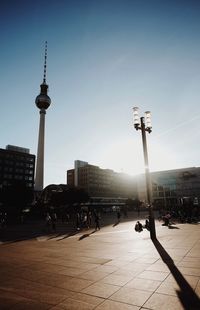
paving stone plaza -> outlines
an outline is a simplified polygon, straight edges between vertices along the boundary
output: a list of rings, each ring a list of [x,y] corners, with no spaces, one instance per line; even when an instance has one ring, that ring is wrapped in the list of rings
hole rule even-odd
[[[15,240],[2,241],[0,245],[0,309],[43,309],[60,310],[67,309],[88,310],[92,309],[103,310],[116,310],[163,309],[167,310],[192,309],[200,309],[200,224],[176,224],[170,229],[156,220],[157,241],[153,243],[149,237],[149,232],[145,230],[139,234],[134,231],[135,220],[122,221],[117,226],[112,223],[104,224],[99,232],[93,229],[87,229],[74,233],[58,231],[52,234],[43,233],[27,238],[25,231],[23,237]]]

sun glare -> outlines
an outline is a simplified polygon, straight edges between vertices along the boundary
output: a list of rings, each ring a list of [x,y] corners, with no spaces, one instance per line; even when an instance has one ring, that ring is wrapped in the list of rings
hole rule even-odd
[[[139,156],[139,153],[137,149],[136,151],[134,146],[133,141],[129,140],[123,141],[125,140],[117,142],[116,142],[106,148],[106,150],[103,155],[102,153],[101,161],[104,169],[105,168],[109,168],[114,170],[114,171],[127,173],[128,174],[137,174],[142,173],[144,169],[143,158],[144,157]]]
[[[108,168],[118,172],[122,172],[133,175],[144,173],[145,168],[144,163],[142,144],[141,140],[134,141],[130,139],[113,143],[113,144],[106,148],[106,151],[102,154],[99,165],[103,168]],[[168,170],[172,169],[177,168],[179,161],[177,157],[172,150],[169,149],[160,143],[160,141],[154,141],[149,142],[148,151],[149,163],[149,167],[150,171],[157,171]]]

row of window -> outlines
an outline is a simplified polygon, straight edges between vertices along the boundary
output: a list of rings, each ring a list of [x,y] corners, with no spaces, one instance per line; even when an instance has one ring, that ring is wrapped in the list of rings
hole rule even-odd
[[[20,175],[16,175],[15,174],[14,179],[23,180],[28,180],[32,181],[33,180],[33,176],[28,176]],[[5,174],[4,173],[3,178],[8,179],[13,179],[13,175],[11,174]]]
[[[2,183],[2,185],[7,186],[11,185],[9,181],[8,180],[4,180]],[[33,187],[33,182],[26,182],[26,186],[29,187]]]
[[[156,185],[154,183],[152,187],[154,191],[165,191],[174,190],[176,189],[176,185],[175,184],[161,185]]]
[[[23,160],[23,162],[19,161],[14,161],[6,160],[3,162],[4,161],[0,161],[0,162],[2,165],[6,165],[13,166],[13,165],[20,166],[25,166],[29,167],[34,165],[31,163],[35,161],[33,160],[28,160],[29,163],[26,162],[26,164]]]
[[[6,172],[20,173],[32,175],[34,172],[33,168],[32,170],[26,169],[25,170],[20,168],[13,169],[15,168],[11,167],[4,167],[4,168],[3,170],[1,166],[0,165],[0,170],[2,170]]]
[[[153,191],[153,197],[172,197],[176,196],[176,191],[172,191],[162,192]]]
[[[12,159],[4,159],[4,157],[2,157],[1,159],[0,157],[0,162],[4,162],[8,164],[12,164],[17,161],[28,162],[34,162],[34,157],[15,157]]]

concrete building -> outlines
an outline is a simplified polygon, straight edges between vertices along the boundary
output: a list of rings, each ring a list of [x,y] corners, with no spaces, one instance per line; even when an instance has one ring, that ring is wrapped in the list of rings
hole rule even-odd
[[[179,205],[184,203],[184,200],[187,200],[194,204],[198,205],[200,201],[200,167],[190,167],[188,168],[177,169],[155,172],[151,172],[152,194],[152,199],[154,206],[169,208],[175,205]],[[146,192],[145,179],[144,175],[139,175],[141,176],[137,176],[137,184],[138,198],[142,201],[146,201]]]
[[[47,94],[48,90],[48,86],[46,83],[46,69],[47,49],[47,41],[45,47],[45,52],[44,71],[43,82],[40,86],[41,90],[39,95],[36,97],[35,102],[40,111],[40,115],[39,134],[38,139],[37,160],[36,168],[35,187],[35,191],[42,191],[44,182],[44,157],[45,127],[45,117],[46,111],[50,105],[51,104],[51,100],[49,96]]]
[[[27,187],[33,189],[34,187],[34,182],[35,160],[35,155],[31,154],[29,149],[16,146],[8,145],[7,144],[6,149],[0,149],[0,184],[1,188],[6,187],[12,184],[13,181],[24,181]]]
[[[69,185],[78,186],[86,190],[90,197],[107,197],[136,198],[136,183],[135,178],[126,174],[122,173],[115,172],[109,169],[102,169],[97,166],[92,165],[87,162],[76,160],[74,164],[74,169],[67,170],[67,184]]]
[[[89,163],[81,161],[75,161],[74,168],[67,171],[67,184],[84,188],[92,198],[96,197],[129,198],[137,198],[145,204],[147,203],[146,194],[146,188],[145,175],[143,174],[135,176],[135,177],[120,173],[115,172],[109,169],[102,169],[97,166],[91,165]],[[151,177],[152,191],[152,200],[154,207],[168,209],[174,206],[181,205],[185,203],[195,205],[200,205],[200,167],[191,167],[187,168],[177,169],[163,171],[153,172],[150,173]]]

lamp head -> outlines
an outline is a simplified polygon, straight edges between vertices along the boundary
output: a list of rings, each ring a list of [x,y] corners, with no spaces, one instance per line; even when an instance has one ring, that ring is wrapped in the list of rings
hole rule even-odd
[[[146,111],[145,113],[145,117],[146,131],[148,131],[150,134],[152,131],[151,116],[151,112],[150,111]]]
[[[133,114],[134,126],[136,130],[138,130],[140,126],[140,121],[139,112],[139,108],[137,107],[133,107]]]

